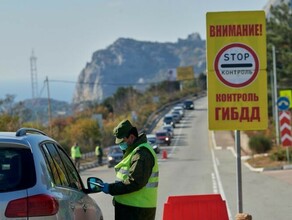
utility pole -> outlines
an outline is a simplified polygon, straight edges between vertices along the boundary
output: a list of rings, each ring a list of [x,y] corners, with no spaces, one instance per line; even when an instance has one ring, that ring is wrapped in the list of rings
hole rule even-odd
[[[52,117],[51,112],[51,108],[50,97],[49,82],[48,77],[46,77],[45,83],[47,83],[47,87],[48,101],[48,120],[50,135],[52,135],[52,128],[51,121]]]
[[[32,94],[32,99],[38,98],[38,90],[37,73],[37,67],[36,62],[37,58],[34,54],[34,50],[32,50],[32,54],[30,58],[30,62],[31,78]]]
[[[277,102],[278,97],[277,92],[277,82],[276,65],[276,56],[275,47],[276,46],[272,45],[273,65],[273,72],[274,90],[274,94],[275,102],[273,103],[274,107],[275,115],[275,120],[276,138],[276,143],[278,147],[279,145],[279,116]]]

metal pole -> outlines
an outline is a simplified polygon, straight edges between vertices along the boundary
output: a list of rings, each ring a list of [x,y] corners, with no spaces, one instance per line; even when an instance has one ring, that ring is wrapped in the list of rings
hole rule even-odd
[[[271,70],[270,75],[270,82],[271,88],[272,104],[272,113],[274,121],[276,121],[276,117],[275,108],[274,109],[273,104],[277,102],[275,98],[274,89],[273,73]],[[275,129],[276,131],[276,127],[275,125]]]
[[[47,84],[48,101],[48,121],[49,125],[50,135],[52,135],[52,129],[51,120],[52,118],[51,109],[50,96],[49,83],[48,77],[46,77],[46,80],[45,80]]]
[[[289,149],[289,147],[286,147],[286,151],[287,161],[288,165],[290,162]]]
[[[277,84],[276,67],[276,58],[275,51],[275,47],[273,44],[272,48],[273,56],[273,72],[274,88],[274,93],[275,101],[274,105],[275,111],[275,121],[276,137],[276,143],[278,147],[280,143],[279,140],[279,116],[277,102],[278,97],[277,92]]]
[[[242,180],[241,163],[241,151],[240,136],[240,132],[239,130],[235,130],[235,144],[237,155],[237,191],[237,209],[238,213],[243,213],[242,196]]]

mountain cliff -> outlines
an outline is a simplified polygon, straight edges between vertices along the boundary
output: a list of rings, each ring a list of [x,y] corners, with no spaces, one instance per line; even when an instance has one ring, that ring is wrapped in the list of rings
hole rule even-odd
[[[186,66],[194,66],[194,70],[197,75],[205,71],[206,67],[205,40],[200,39],[200,34],[191,34],[185,39],[179,39],[174,43],[145,42],[127,38],[120,38],[103,50],[99,50],[93,53],[91,62],[86,64],[85,68],[80,73],[73,97],[73,103],[78,103],[84,101],[95,101],[99,102],[115,93],[117,88],[123,86],[134,86],[161,81],[167,79],[167,73],[169,69]]]

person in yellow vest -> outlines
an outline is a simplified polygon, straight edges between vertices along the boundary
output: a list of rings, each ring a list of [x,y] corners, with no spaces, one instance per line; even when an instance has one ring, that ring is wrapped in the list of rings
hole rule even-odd
[[[103,166],[102,165],[103,152],[101,146],[98,144],[95,149],[95,154],[97,158],[97,163],[98,161],[99,166]]]
[[[114,135],[116,138],[115,143],[119,145],[124,152],[123,159],[120,163],[115,166],[116,174],[116,183],[103,183],[102,191],[113,196],[113,202],[115,209],[115,220],[154,220],[156,211],[157,201],[157,196],[159,173],[157,158],[156,154],[151,146],[147,141],[146,134],[143,133],[139,135],[136,127],[133,127],[129,120],[122,120],[113,131]]]
[[[78,147],[78,143],[75,143],[71,148],[71,157],[74,163],[74,164],[78,171],[80,170],[80,163],[82,155],[81,150],[79,145]]]

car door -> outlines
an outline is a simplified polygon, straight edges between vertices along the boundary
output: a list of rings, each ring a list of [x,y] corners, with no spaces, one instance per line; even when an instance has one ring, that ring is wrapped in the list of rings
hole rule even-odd
[[[55,186],[53,192],[59,201],[59,213],[58,214],[62,217],[66,216],[66,219],[72,219],[81,220],[86,219],[87,214],[86,213],[88,205],[86,204],[87,200],[86,198],[87,194],[84,193],[84,189],[83,184],[79,175],[72,162],[66,153],[61,148],[56,145],[52,143],[45,143],[44,148],[47,153],[47,157],[51,168],[51,172],[54,177]]]
[[[82,204],[80,204],[80,196],[78,190],[78,185],[75,185],[70,182],[68,175],[59,153],[54,143],[46,143],[42,145],[46,160],[48,169],[51,176],[53,180],[54,184],[52,187],[51,192],[57,198],[59,202],[59,212],[58,214],[60,218],[75,219],[82,219],[83,213]]]
[[[101,219],[102,214],[100,209],[94,200],[84,192],[84,186],[79,174],[75,168],[72,162],[64,151],[60,148],[58,148],[59,154],[61,158],[63,164],[66,171],[66,174],[69,181],[69,185],[72,189],[72,194],[76,203],[77,203],[76,207],[78,207],[75,214],[76,218],[74,219],[91,220],[97,220]]]

